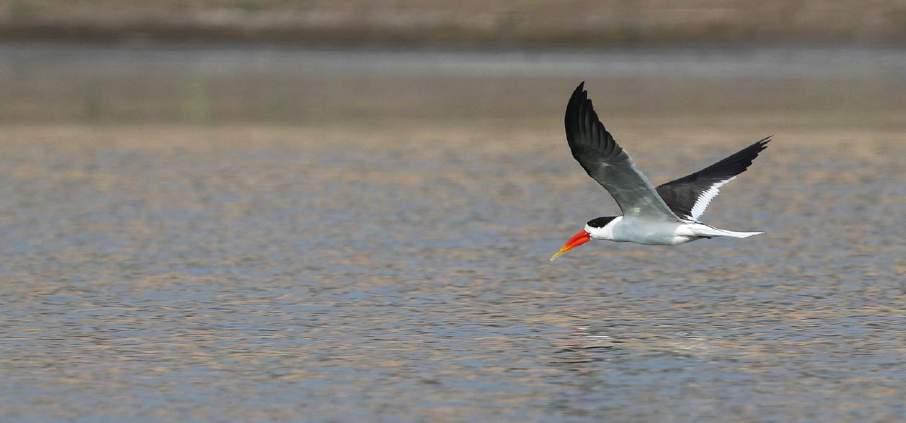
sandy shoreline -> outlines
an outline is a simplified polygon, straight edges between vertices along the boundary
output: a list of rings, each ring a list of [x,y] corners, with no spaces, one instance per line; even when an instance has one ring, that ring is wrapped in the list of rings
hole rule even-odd
[[[875,2],[869,9],[857,1],[828,2],[818,1],[787,2],[774,0],[754,3],[703,2],[678,5],[667,2],[587,1],[583,0],[564,3],[488,4],[476,1],[435,4],[411,0],[379,5],[363,0],[340,2],[315,1],[302,4],[274,1],[244,2],[182,1],[168,0],[146,4],[117,1],[104,1],[80,3],[55,0],[39,2],[13,1],[0,9],[0,41],[135,42],[237,42],[324,46],[377,46],[491,48],[584,47],[588,48],[631,45],[740,44],[817,44],[906,45],[906,3],[894,0]]]

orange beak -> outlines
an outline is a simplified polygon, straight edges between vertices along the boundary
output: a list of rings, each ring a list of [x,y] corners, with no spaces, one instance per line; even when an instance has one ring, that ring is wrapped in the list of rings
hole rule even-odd
[[[551,257],[550,260],[552,262],[572,249],[581,245],[589,241],[590,239],[590,234],[583,229],[578,232],[571,237],[560,249],[560,250]]]

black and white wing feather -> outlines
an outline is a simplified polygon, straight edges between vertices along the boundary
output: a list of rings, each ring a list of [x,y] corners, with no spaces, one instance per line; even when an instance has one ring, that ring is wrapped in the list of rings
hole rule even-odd
[[[713,198],[717,196],[721,187],[733,180],[736,176],[746,170],[761,151],[765,149],[772,138],[767,137],[704,169],[684,177],[661,185],[657,187],[657,192],[675,214],[686,220],[698,221]]]
[[[679,221],[677,217],[650,183],[644,174],[638,170],[629,156],[616,142],[600,121],[585,90],[583,82],[575,89],[566,108],[565,119],[566,136],[573,156],[593,179],[610,192],[625,216],[636,216],[669,221]]]

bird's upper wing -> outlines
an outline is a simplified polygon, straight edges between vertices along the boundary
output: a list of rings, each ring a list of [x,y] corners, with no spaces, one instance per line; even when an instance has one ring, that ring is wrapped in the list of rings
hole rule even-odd
[[[614,198],[624,215],[644,217],[662,220],[675,221],[679,220],[655,190],[644,174],[638,170],[629,156],[616,142],[600,121],[585,90],[583,81],[574,91],[566,108],[565,119],[566,136],[573,156],[593,179],[603,186]]]
[[[658,193],[675,213],[682,218],[697,221],[704,212],[712,199],[717,196],[721,187],[732,180],[739,174],[746,170],[761,151],[765,149],[772,138],[767,137],[708,167],[692,174],[661,185],[657,189]]]

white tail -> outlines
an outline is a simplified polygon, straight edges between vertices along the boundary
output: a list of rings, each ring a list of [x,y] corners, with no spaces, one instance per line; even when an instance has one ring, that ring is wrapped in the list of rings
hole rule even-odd
[[[698,236],[717,237],[747,238],[753,236],[762,234],[765,232],[738,232],[715,228],[705,225],[698,224],[693,226],[692,229]]]

